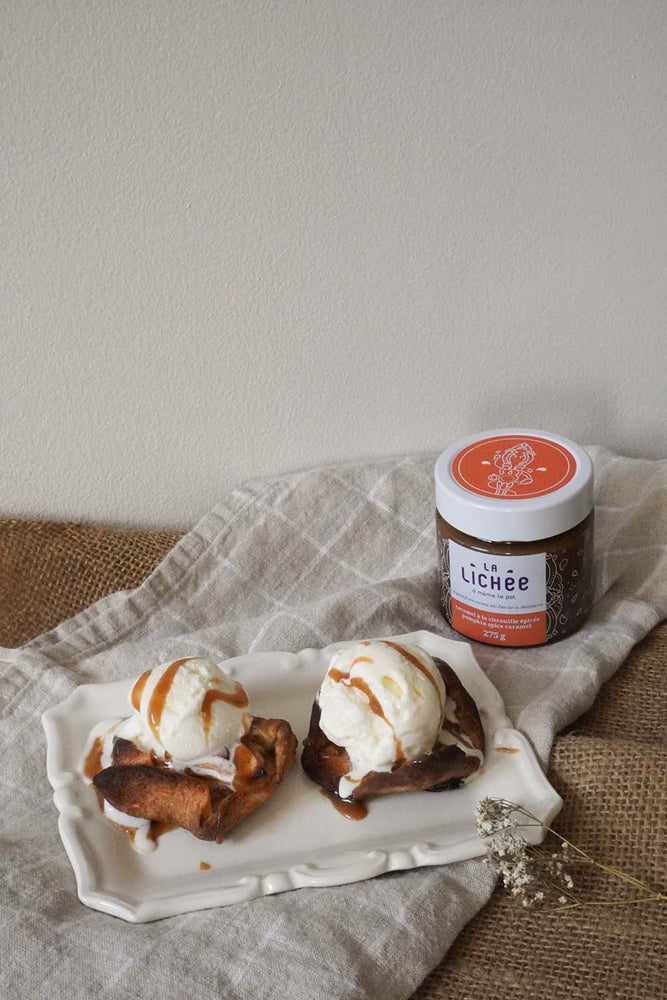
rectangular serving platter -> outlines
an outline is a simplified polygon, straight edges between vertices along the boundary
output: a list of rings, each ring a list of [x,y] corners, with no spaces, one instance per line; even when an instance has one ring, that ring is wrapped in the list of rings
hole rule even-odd
[[[225,661],[222,668],[244,684],[253,714],[288,719],[300,742],[294,767],[272,798],[234,830],[221,845],[198,840],[181,829],[163,835],[154,854],[136,854],[125,834],[103,817],[92,788],[84,784],[77,768],[90,728],[105,717],[128,715],[128,694],[133,679],[109,684],[81,685],[63,702],[42,716],[47,740],[47,770],[59,816],[59,832],[75,874],[79,899],[86,905],[132,922],[142,922],[200,909],[228,905],[292,889],[340,885],[374,877],[386,872],[454,862],[484,854],[483,843],[476,834],[475,805],[484,796],[496,796],[519,802],[549,824],[563,803],[546,779],[527,740],[510,725],[500,695],[477,664],[470,646],[424,631],[389,637],[401,643],[416,643],[453,666],[480,709],[488,749],[481,772],[460,789],[438,793],[421,792],[390,795],[370,801],[368,817],[358,823],[341,816],[302,771],[299,760],[301,742],[306,735],[314,697],[334,651],[351,643],[339,642],[322,649],[306,649],[298,653],[259,652]],[[538,843],[541,830],[528,831]]]

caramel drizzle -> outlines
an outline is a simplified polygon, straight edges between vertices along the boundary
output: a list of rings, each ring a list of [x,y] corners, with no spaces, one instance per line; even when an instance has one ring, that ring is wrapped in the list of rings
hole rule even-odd
[[[435,679],[429,670],[412,654],[402,646],[389,640],[383,640],[383,644],[389,646],[397,651],[413,666],[426,676],[437,692],[440,705],[441,713],[443,710],[443,704],[440,690]]]
[[[181,665],[196,657],[186,657],[174,661],[164,672],[157,683],[151,695],[147,713],[149,725],[157,741],[160,742],[159,727],[166,699],[175,677]],[[138,683],[142,683],[140,678]]]
[[[156,842],[164,834],[176,828],[176,825],[157,821],[150,821],[150,826],[147,834],[148,838]],[[134,827],[130,827],[114,822],[113,825],[126,834],[133,846],[135,840],[138,828]]]
[[[257,771],[258,767],[258,761],[255,755],[250,748],[243,743],[239,743],[235,751],[234,758],[235,772],[233,782],[233,786],[236,791],[244,788],[253,777]]]
[[[497,746],[493,748],[496,752],[500,752],[504,753],[513,754],[520,752],[517,748],[514,748],[502,746]]]
[[[136,833],[136,828],[131,827],[127,827],[120,824],[114,824],[119,829],[125,833],[128,837],[132,845],[134,844]]]
[[[85,777],[91,780],[102,770],[101,760],[104,746],[104,737],[98,735],[95,739],[91,748],[86,757],[83,770]]]
[[[210,864],[205,861],[200,861],[200,871],[205,871],[210,870],[211,866]]]
[[[177,828],[175,824],[160,821],[152,820],[151,822],[149,834],[150,838],[157,841],[159,837]]]
[[[207,691],[203,699],[201,709],[204,733],[207,743],[212,717],[212,707],[215,701],[222,701],[236,707],[242,708],[248,706],[248,697],[241,684],[237,681],[234,693],[226,693],[221,691],[213,690]]]
[[[405,760],[401,743],[396,734],[394,727],[391,722],[387,719],[380,703],[367,684],[363,679],[356,677],[350,679],[350,673],[341,671],[335,668],[329,670],[329,675],[335,683],[344,683],[345,686],[354,688],[361,691],[367,697],[370,710],[379,717],[383,719],[391,729],[393,733],[396,745],[396,762],[400,764]],[[373,662],[369,658],[357,658]]]
[[[131,703],[133,708],[139,713],[141,698],[148,679],[152,671],[149,669],[142,674],[134,684],[131,695]]]
[[[337,795],[322,788],[319,793],[328,799],[339,813],[348,819],[356,821],[364,819],[368,815],[368,810],[364,803],[342,799]]]

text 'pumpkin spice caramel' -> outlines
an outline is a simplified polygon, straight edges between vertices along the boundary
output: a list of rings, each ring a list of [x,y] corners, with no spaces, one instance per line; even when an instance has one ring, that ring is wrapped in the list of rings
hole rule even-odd
[[[583,623],[592,605],[593,521],[593,469],[589,456],[579,445],[555,434],[522,429],[509,429],[484,432],[458,442],[442,453],[435,466],[438,561],[442,609],[447,620],[460,634],[487,644],[518,647],[548,643],[567,636]]]

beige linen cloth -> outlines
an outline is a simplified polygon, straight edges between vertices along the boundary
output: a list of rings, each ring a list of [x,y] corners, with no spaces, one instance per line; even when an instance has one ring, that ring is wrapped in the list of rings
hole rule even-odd
[[[144,925],[131,925],[85,908],[76,899],[73,874],[59,839],[45,769],[40,714],[67,696],[78,683],[120,679],[185,651],[222,659],[259,649],[289,649],[423,628],[453,635],[440,617],[435,564],[432,473],[433,455],[300,473],[234,490],[182,540],[139,588],[114,594],[18,650],[0,650],[2,783],[0,805],[2,883],[0,943],[4,994],[19,997],[175,997],[397,998],[409,996],[492,892],[493,876],[479,861],[384,876],[364,883],[321,890],[302,890]],[[583,713],[635,643],[667,614],[667,463],[625,459],[593,447],[597,487],[596,544],[596,605],[588,622],[575,636],[549,647],[517,651],[474,645],[479,661],[504,696],[509,715],[531,740],[544,763],[555,732]]]

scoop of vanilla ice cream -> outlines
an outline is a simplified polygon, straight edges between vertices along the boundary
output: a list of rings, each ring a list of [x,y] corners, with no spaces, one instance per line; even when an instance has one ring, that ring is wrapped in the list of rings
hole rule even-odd
[[[248,729],[251,717],[247,710],[248,700],[242,685],[234,680],[210,660],[202,658],[185,658],[163,664],[143,674],[135,683],[129,695],[134,714],[123,727],[128,733],[118,734],[129,736],[129,729],[133,729],[133,739],[147,749],[160,748],[181,761],[188,761],[233,748]]]
[[[395,763],[416,758],[432,749],[443,722],[446,693],[441,674],[431,656],[418,646],[394,644],[388,640],[369,643],[358,643],[337,652],[333,657],[319,691],[320,728],[331,741],[347,750],[351,766],[347,779],[358,780],[370,771],[390,770]]]

